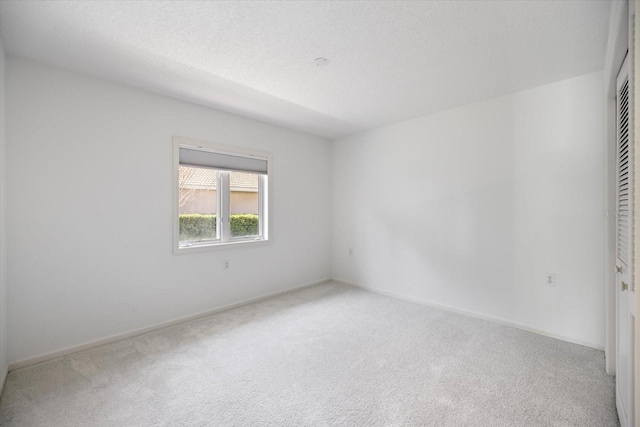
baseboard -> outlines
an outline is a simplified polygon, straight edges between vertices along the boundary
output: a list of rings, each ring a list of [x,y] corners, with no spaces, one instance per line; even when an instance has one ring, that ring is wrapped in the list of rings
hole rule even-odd
[[[504,319],[431,302],[426,300],[399,293],[382,290],[337,278],[328,278],[307,283],[242,301],[233,304],[178,318],[146,327],[73,346],[20,361],[11,363],[0,373],[0,391],[3,388],[8,372],[46,362],[80,351],[126,339],[165,328],[205,317],[295,291],[331,281],[345,285],[392,297],[424,305],[467,316],[481,319],[567,342],[600,350],[604,350],[604,346],[551,333]]]
[[[5,379],[7,373],[19,369],[47,362],[76,352],[115,342],[183,323],[195,320],[274,297],[291,292],[331,281],[331,279],[327,278],[316,281],[307,283],[242,301],[229,305],[191,315],[178,318],[146,327],[123,333],[110,336],[105,338],[66,348],[27,359],[21,361],[10,363],[5,373]]]
[[[490,316],[445,305],[439,304],[426,300],[409,296],[404,294],[382,290],[359,284],[336,278],[332,278],[331,281],[345,285],[363,289],[372,292],[424,305],[467,316],[489,321],[551,338],[604,351],[604,346],[602,345],[575,339],[530,327],[519,323],[510,321],[502,318]]]
[[[6,365],[2,367],[2,371],[0,373],[0,395],[1,395],[4,388],[9,370],[9,366],[7,365]]]

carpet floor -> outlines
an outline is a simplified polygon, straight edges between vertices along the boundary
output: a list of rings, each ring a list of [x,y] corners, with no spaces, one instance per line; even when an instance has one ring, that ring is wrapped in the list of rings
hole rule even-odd
[[[333,283],[326,283],[153,332],[80,352],[9,373],[0,403],[0,426],[444,426],[618,426],[614,397],[614,379],[605,373],[603,352],[515,329]]]

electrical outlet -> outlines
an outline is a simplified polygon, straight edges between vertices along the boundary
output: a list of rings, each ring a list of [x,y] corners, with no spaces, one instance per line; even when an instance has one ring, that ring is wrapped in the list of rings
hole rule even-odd
[[[224,270],[228,270],[230,267],[230,261],[228,260],[224,260],[223,263],[223,268]]]
[[[556,286],[555,275],[555,273],[545,273],[545,283],[547,286],[554,287]]]

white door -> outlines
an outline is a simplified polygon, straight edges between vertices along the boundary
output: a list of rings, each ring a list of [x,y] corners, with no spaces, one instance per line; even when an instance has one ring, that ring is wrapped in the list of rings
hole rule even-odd
[[[632,267],[633,263],[633,222],[634,218],[633,205],[633,153],[631,101],[628,61],[628,57],[624,62],[617,79],[617,94],[616,98],[617,112],[616,122],[617,128],[617,185],[616,262],[617,307],[616,332],[616,403],[621,425],[625,427],[634,427],[634,393],[633,374],[634,352],[632,334],[634,333],[635,301],[635,296]]]

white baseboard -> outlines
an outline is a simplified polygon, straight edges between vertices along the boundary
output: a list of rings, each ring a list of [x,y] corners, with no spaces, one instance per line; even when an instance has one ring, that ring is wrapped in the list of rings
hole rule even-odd
[[[0,390],[2,390],[8,372],[30,366],[47,362],[76,352],[122,340],[201,318],[274,297],[291,292],[331,281],[345,285],[396,298],[420,304],[467,316],[481,319],[560,340],[604,351],[604,346],[559,335],[500,318],[464,310],[449,306],[440,304],[398,293],[382,290],[336,278],[328,278],[292,287],[246,300],[240,302],[191,315],[178,318],[146,327],[73,346],[20,361],[10,363],[0,374]]]
[[[100,346],[162,329],[168,327],[198,319],[260,301],[305,288],[332,281],[328,278],[316,281],[307,283],[242,301],[229,305],[191,315],[178,318],[146,327],[96,340],[44,354],[31,358],[16,362],[10,363],[5,374],[5,379],[7,373],[22,368],[46,362],[80,351]]]
[[[1,395],[4,388],[9,370],[9,367],[10,366],[6,365],[1,368],[2,369],[0,373],[0,395]]]
[[[413,297],[403,294],[382,290],[359,284],[336,278],[332,278],[331,281],[345,285],[354,287],[380,294],[424,305],[467,316],[489,321],[533,333],[563,341],[588,347],[600,350],[604,350],[604,346],[602,345],[576,339],[533,328],[525,325],[500,318],[460,309],[450,306],[434,303],[430,301]]]

